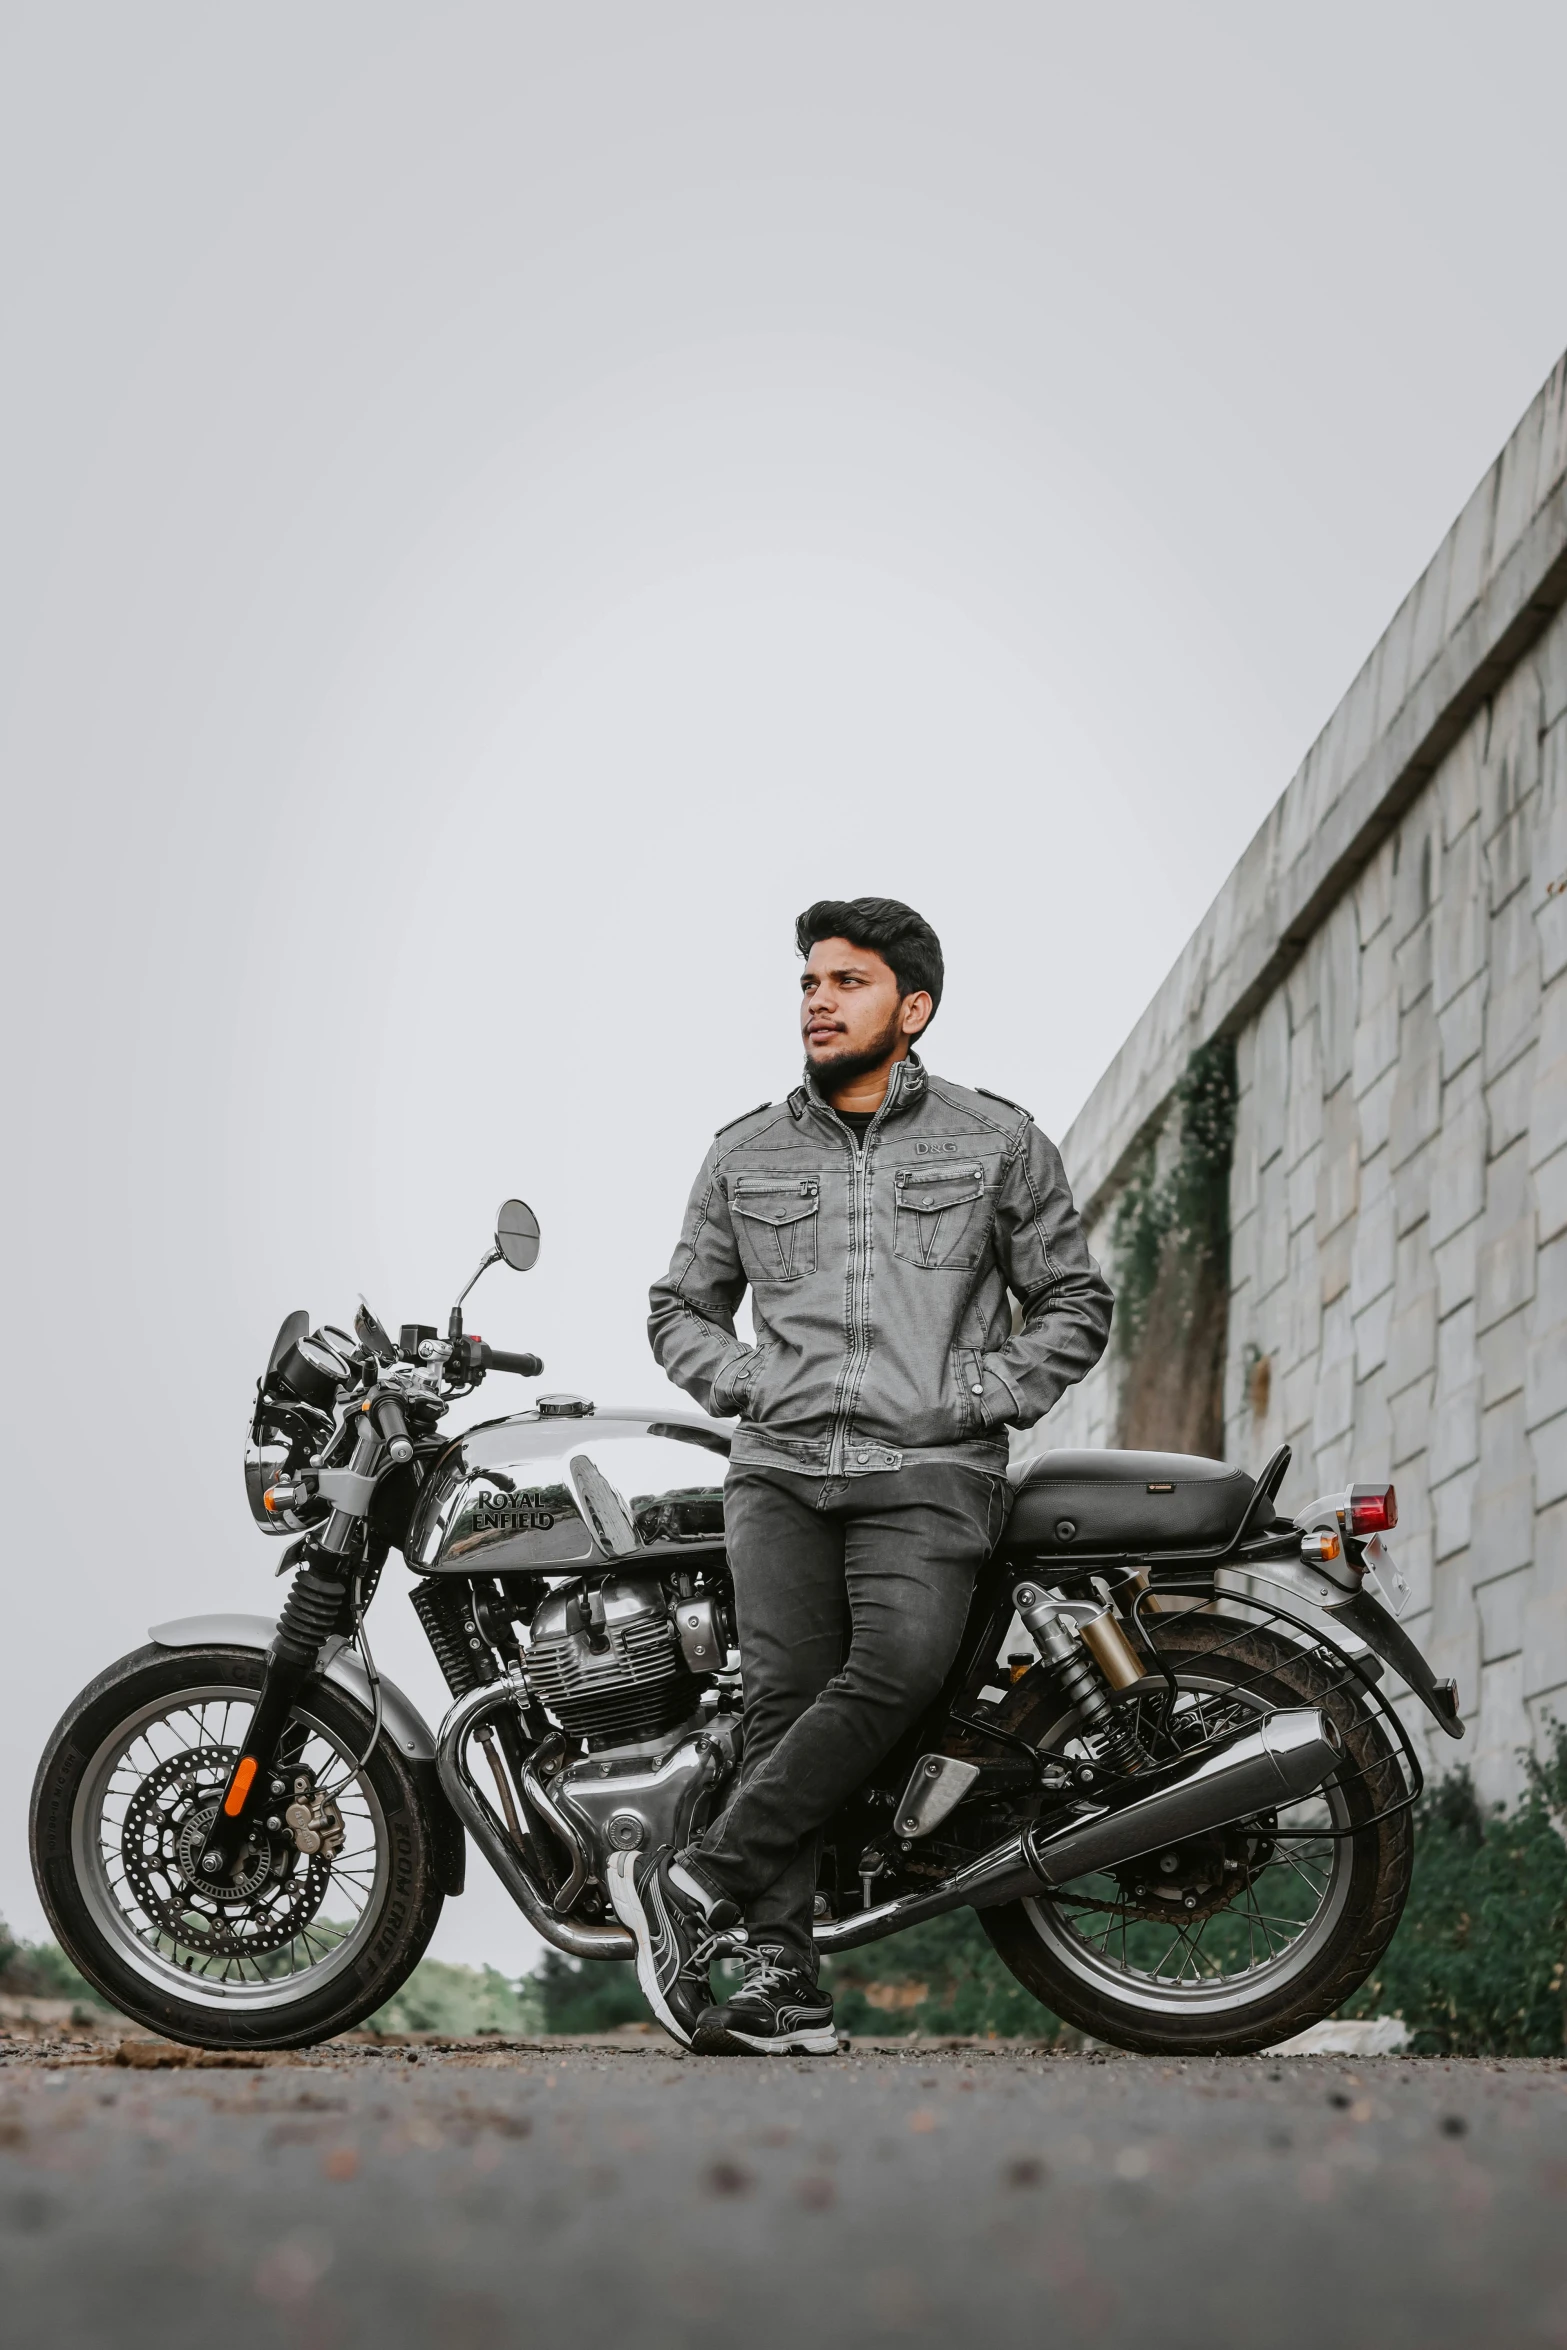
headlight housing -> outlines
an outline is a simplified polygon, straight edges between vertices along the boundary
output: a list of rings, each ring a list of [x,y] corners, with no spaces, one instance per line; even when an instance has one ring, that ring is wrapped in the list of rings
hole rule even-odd
[[[353,1382],[352,1343],[331,1328],[309,1332],[307,1316],[300,1311],[288,1317],[280,1329],[258,1390],[246,1442],[244,1468],[247,1499],[255,1523],[270,1535],[296,1534],[322,1522],[330,1513],[328,1504],[317,1497],[290,1499],[287,1507],[267,1507],[267,1496],[281,1488],[287,1493],[333,1435],[332,1409],[341,1391]]]
[[[268,1510],[265,1497],[277,1487],[290,1485],[320,1448],[321,1434],[301,1426],[297,1417],[269,1407],[262,1402],[248,1430],[244,1456],[244,1473],[247,1501],[256,1524],[269,1535],[297,1534],[323,1521],[329,1514],[329,1505],[315,1496],[287,1508]]]

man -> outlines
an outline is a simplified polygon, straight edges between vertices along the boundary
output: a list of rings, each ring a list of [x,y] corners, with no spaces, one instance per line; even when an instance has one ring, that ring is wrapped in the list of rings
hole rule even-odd
[[[738,1788],[724,1816],[682,1853],[618,1853],[611,1862],[610,1900],[637,1942],[639,1982],[665,2029],[703,2052],[834,2050],[832,2001],[817,1988],[812,1923],[820,1830],[938,1695],[961,1639],[975,1577],[999,1536],[1007,1509],[1006,1429],[1034,1424],[1099,1358],[1109,1333],[1112,1297],[1086,1246],[1056,1149],[1013,1102],[929,1075],[914,1050],[940,1003],[945,969],[935,931],[897,900],[819,901],[799,918],[805,1080],[781,1107],[764,1106],[719,1131],[697,1179],[669,1273],[651,1291],[650,1342],[665,1371],[714,1415],[739,1417],[724,1500],[745,1693],[745,1748]],[[706,1976],[713,1954],[738,1945],[746,1963],[744,1988],[715,2007]],[[733,1315],[749,1285],[755,1344],[737,1339]]]

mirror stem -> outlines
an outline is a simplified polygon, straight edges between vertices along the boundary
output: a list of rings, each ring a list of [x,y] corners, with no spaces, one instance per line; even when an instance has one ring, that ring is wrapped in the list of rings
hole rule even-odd
[[[502,1251],[493,1245],[481,1260],[474,1274],[459,1296],[451,1310],[448,1327],[448,1341],[454,1343],[463,1336],[462,1306],[467,1296],[485,1271],[493,1264],[501,1260]]]

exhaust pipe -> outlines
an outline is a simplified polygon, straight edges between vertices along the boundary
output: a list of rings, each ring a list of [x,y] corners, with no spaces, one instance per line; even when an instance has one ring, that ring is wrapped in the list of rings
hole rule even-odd
[[[540,1937],[568,1955],[585,1959],[635,1957],[635,1940],[624,1926],[571,1921],[557,1916],[525,1865],[522,1855],[479,1792],[467,1765],[467,1742],[481,1724],[517,1701],[511,1683],[500,1681],[476,1688],[453,1707],[442,1724],[437,1743],[436,1770],[443,1792],[522,1913]]]
[[[1078,1876],[1115,1867],[1162,1846],[1313,1793],[1338,1761],[1341,1749],[1337,1731],[1318,1709],[1299,1709],[1272,1715],[1259,1729],[1220,1749],[1207,1751],[1187,1773],[1125,1807],[1063,1829],[1042,1839],[1034,1828],[1024,1837],[1029,1861],[1043,1885],[1054,1889]]]
[[[957,1907],[987,1908],[1057,1888],[1085,1874],[1111,1869],[1166,1845],[1300,1799],[1317,1789],[1339,1760],[1341,1747],[1334,1725],[1316,1708],[1272,1714],[1258,1729],[1167,1768],[1158,1784],[1128,1802],[1074,1819],[1048,1835],[1033,1826],[932,1888],[816,1927],[817,1948],[830,1952],[853,1948]]]

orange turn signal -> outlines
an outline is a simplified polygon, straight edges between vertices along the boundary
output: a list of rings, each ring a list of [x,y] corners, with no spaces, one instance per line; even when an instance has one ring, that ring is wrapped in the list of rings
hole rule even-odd
[[[230,1817],[235,1817],[241,1811],[257,1771],[257,1762],[254,1757],[244,1756],[238,1764],[223,1802],[223,1812]]]

